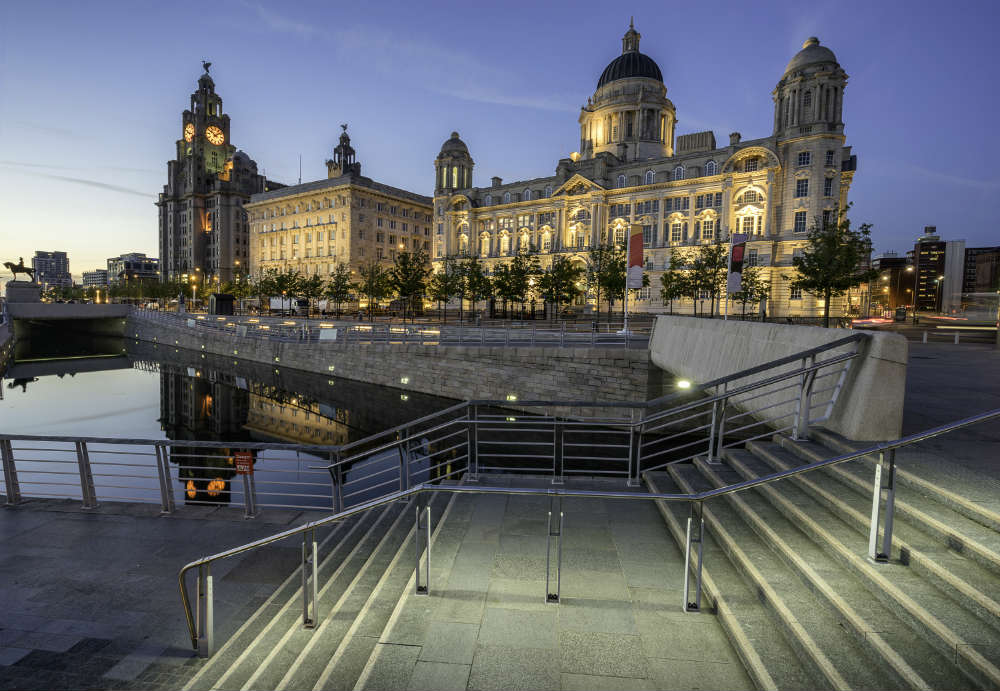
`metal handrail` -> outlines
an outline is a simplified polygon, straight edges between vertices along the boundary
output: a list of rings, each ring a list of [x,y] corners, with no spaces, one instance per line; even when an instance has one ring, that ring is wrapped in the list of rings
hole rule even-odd
[[[687,501],[700,503],[713,498],[742,491],[813,471],[876,454],[881,455],[950,432],[1000,417],[1000,408],[888,442],[881,442],[867,448],[726,486],[699,492],[684,494],[549,488],[506,487],[455,485],[438,485],[423,483],[406,490],[398,491],[329,516],[246,544],[192,561],[181,568],[178,574],[178,584],[193,648],[198,649],[198,638],[185,581],[186,574],[193,568],[209,565],[214,562],[337,522],[363,512],[425,492],[439,492],[519,495],[535,495],[564,498],[634,499],[668,501]],[[877,529],[873,519],[873,532]]]

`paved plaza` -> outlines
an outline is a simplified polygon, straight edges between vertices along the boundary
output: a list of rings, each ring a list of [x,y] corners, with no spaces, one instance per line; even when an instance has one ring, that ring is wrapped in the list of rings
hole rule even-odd
[[[680,614],[681,556],[652,505],[630,502],[566,505],[562,605],[544,604],[546,502],[526,498],[461,496],[435,546],[431,597],[401,599],[358,679],[364,688],[713,688],[752,688],[714,614]],[[95,511],[83,511],[76,500],[29,500],[0,514],[0,612],[0,688],[172,688],[181,685],[201,663],[192,656],[176,587],[176,570],[189,560],[275,532],[313,517],[297,512],[268,511],[255,521],[244,521],[238,510],[183,507],[170,517],[159,517],[157,506],[105,504]],[[911,343],[904,425],[905,435],[1000,406],[1000,351],[991,346]],[[1000,469],[996,462],[1000,428],[986,423],[906,449],[899,454],[900,466],[928,477],[944,473],[972,499],[994,506],[1000,489]],[[216,579],[216,636],[220,644],[268,598],[299,562],[299,546],[289,543],[219,563],[212,571]]]

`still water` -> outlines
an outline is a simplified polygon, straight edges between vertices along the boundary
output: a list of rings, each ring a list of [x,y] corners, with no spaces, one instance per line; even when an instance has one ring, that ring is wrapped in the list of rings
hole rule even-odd
[[[107,437],[137,440],[191,440],[228,443],[215,448],[171,446],[169,456],[170,482],[177,503],[242,504],[242,484],[232,464],[242,442],[277,442],[316,445],[341,445],[402,424],[454,404],[453,400],[167,347],[114,339],[98,339],[74,346],[77,357],[67,358],[64,347],[16,349],[14,360],[0,378],[0,434]],[[323,455],[284,450],[253,451],[254,472],[261,506],[331,507],[329,474],[309,468],[329,462]],[[148,445],[115,446],[90,443],[89,452],[99,498],[159,502],[155,454]],[[71,444],[17,440],[13,441],[22,496],[81,497],[77,456]],[[362,501],[368,493],[362,492],[354,500]]]

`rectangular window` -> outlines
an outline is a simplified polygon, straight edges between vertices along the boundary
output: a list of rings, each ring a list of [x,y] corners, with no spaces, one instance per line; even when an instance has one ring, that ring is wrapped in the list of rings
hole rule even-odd
[[[755,157],[746,161],[744,167],[745,172],[753,172],[758,170],[758,161]]]
[[[834,166],[834,158],[835,152],[832,150],[826,150],[825,165],[828,166]]]
[[[643,225],[643,242],[645,247],[649,247],[652,246],[653,239],[652,236],[652,230],[653,226],[649,225]]]
[[[796,211],[794,218],[794,232],[799,233],[806,232],[806,218],[807,212],[803,211]]]
[[[437,234],[443,234],[443,224],[439,223],[438,225],[437,223]]]
[[[702,221],[702,239],[710,240],[714,238],[715,225],[715,221],[710,219]]]
[[[792,300],[798,300],[802,299],[802,292],[801,288],[793,287],[790,290],[790,294],[789,298]]]
[[[690,207],[690,197],[683,197],[682,200],[682,210],[688,210]]]
[[[808,196],[808,179],[797,179],[796,182],[795,197],[797,198],[804,197]]]
[[[811,153],[807,151],[798,153],[797,160],[797,166],[806,166],[810,165],[811,161]]]
[[[722,194],[721,192],[717,192],[716,194],[715,192],[714,205],[716,207],[721,207],[722,205]]]
[[[383,227],[383,219],[380,217],[376,219],[376,226],[380,228]]]
[[[681,223],[673,223],[671,226],[671,234],[670,236],[671,242],[677,243],[682,241],[682,228]]]
[[[833,178],[827,177],[824,181],[824,196],[830,197],[833,193]]]
[[[824,226],[834,225],[835,219],[834,210],[830,209],[823,210],[823,222]]]
[[[751,267],[757,266],[758,260],[758,248],[749,248],[745,257],[744,266]]]

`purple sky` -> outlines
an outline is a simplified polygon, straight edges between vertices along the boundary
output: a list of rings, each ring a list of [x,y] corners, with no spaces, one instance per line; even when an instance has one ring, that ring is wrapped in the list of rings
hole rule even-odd
[[[997,3],[863,2],[809,3],[635,2],[631,4],[505,2],[492,7],[440,2],[331,3],[326,1],[269,3],[242,0],[72,3],[35,0],[0,5],[0,260],[56,249],[69,251],[73,274],[103,266],[105,258],[129,251],[157,252],[155,196],[162,187],[189,94],[195,89],[202,58],[213,62],[212,75],[232,121],[233,143],[250,154],[273,180],[295,183],[301,153],[304,180],[321,178],[342,122],[347,122],[365,174],[387,183],[430,195],[434,157],[452,129],[460,131],[476,162],[474,184],[482,185],[494,174],[510,180],[552,174],[558,159],[578,147],[577,117],[605,65],[616,56],[631,13],[642,36],[641,50],[659,63],[679,120],[678,134],[712,128],[721,144],[733,130],[747,139],[770,135],[772,123],[771,91],[804,39],[813,34],[834,51],[850,77],[844,108],[847,140],[860,160],[851,195],[855,222],[872,222],[877,251],[905,251],[926,224],[948,239],[964,238],[969,246],[1000,245],[995,209],[1000,193],[996,123],[1000,110],[996,76]]]

